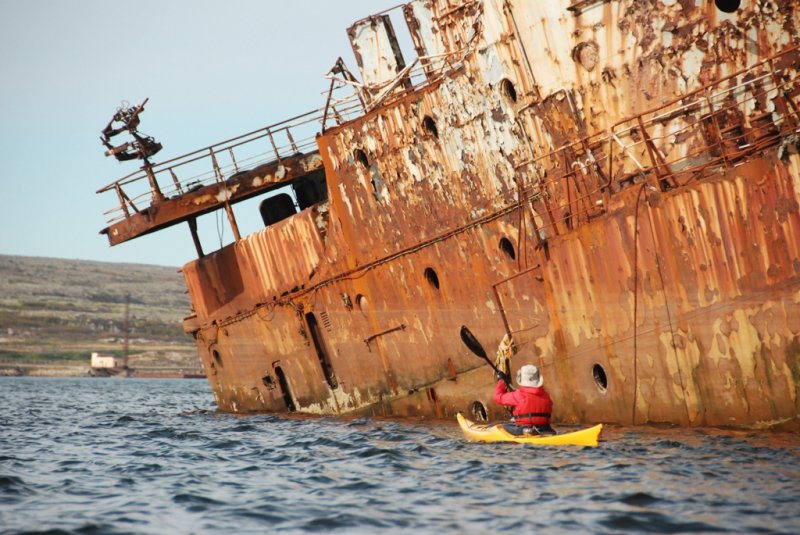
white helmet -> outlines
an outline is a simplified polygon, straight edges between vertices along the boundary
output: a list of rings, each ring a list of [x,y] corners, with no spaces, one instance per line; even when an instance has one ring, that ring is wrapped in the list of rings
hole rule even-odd
[[[535,365],[529,364],[521,367],[518,371],[516,377],[516,381],[520,386],[533,387],[541,387],[543,384],[543,378],[540,373],[538,368]]]

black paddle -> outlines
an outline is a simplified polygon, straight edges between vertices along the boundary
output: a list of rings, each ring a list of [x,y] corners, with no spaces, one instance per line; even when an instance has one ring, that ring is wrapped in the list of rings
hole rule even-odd
[[[481,358],[488,363],[491,368],[501,377],[509,389],[511,389],[510,381],[507,375],[499,370],[489,358],[481,344],[473,334],[466,326],[461,326],[460,335],[463,343],[467,346],[467,348],[477,356]]]

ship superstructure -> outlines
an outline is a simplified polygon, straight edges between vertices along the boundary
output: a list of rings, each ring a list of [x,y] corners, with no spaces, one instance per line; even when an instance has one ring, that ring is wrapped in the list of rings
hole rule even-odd
[[[800,371],[800,88],[798,82],[800,19],[797,1],[615,0],[414,0],[400,8],[417,57],[404,58],[389,13],[358,20],[348,29],[360,79],[340,59],[328,75],[331,91],[319,110],[140,170],[102,189],[118,194],[117,218],[103,231],[112,245],[186,221],[199,256],[182,268],[194,307],[183,328],[193,336],[221,410],[445,417],[462,411],[479,420],[504,415],[491,401],[494,379],[490,367],[463,343],[465,331],[502,366],[539,365],[555,404],[555,421],[749,426],[798,423]],[[235,242],[211,253],[203,250],[196,228],[196,217],[216,210],[226,213]],[[232,205],[259,195],[263,230],[240,236]]]

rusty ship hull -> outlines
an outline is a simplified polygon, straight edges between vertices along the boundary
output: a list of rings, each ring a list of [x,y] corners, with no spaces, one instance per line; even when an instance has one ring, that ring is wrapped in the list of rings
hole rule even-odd
[[[378,13],[348,28],[361,76],[359,82],[340,60],[328,76],[331,92],[320,113],[272,126],[142,170],[102,189],[118,194],[118,217],[104,231],[112,245],[186,221],[199,255],[182,269],[194,308],[183,327],[193,337],[220,410],[449,417],[461,411],[478,420],[504,417],[492,400],[493,370],[465,346],[460,335],[466,327],[499,365],[514,369],[529,362],[539,365],[554,403],[554,420],[565,423],[668,423],[687,426],[797,427],[800,404],[800,85],[798,81],[800,18],[797,1],[594,0],[527,2],[520,0],[416,0],[401,7],[417,57],[411,62],[402,56],[390,15]],[[217,210],[226,213],[235,240],[212,253],[203,250],[194,219]],[[233,204],[259,196],[265,228],[244,237],[239,233]],[[244,166],[235,154],[254,144],[273,147],[258,165]],[[293,133],[312,116],[319,131],[304,146]],[[208,181],[182,175],[200,160],[208,166]],[[127,192],[136,182],[146,186],[139,198]],[[353,91],[352,98],[334,98],[334,88]]]

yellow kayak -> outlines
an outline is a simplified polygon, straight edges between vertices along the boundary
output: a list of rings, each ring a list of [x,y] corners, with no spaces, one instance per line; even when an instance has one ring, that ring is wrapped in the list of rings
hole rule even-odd
[[[557,446],[561,445],[598,446],[599,438],[604,424],[599,424],[589,428],[567,433],[547,436],[516,436],[505,430],[501,424],[489,425],[476,423],[469,420],[458,412],[457,418],[462,431],[468,440],[482,442],[511,442],[528,444]]]

